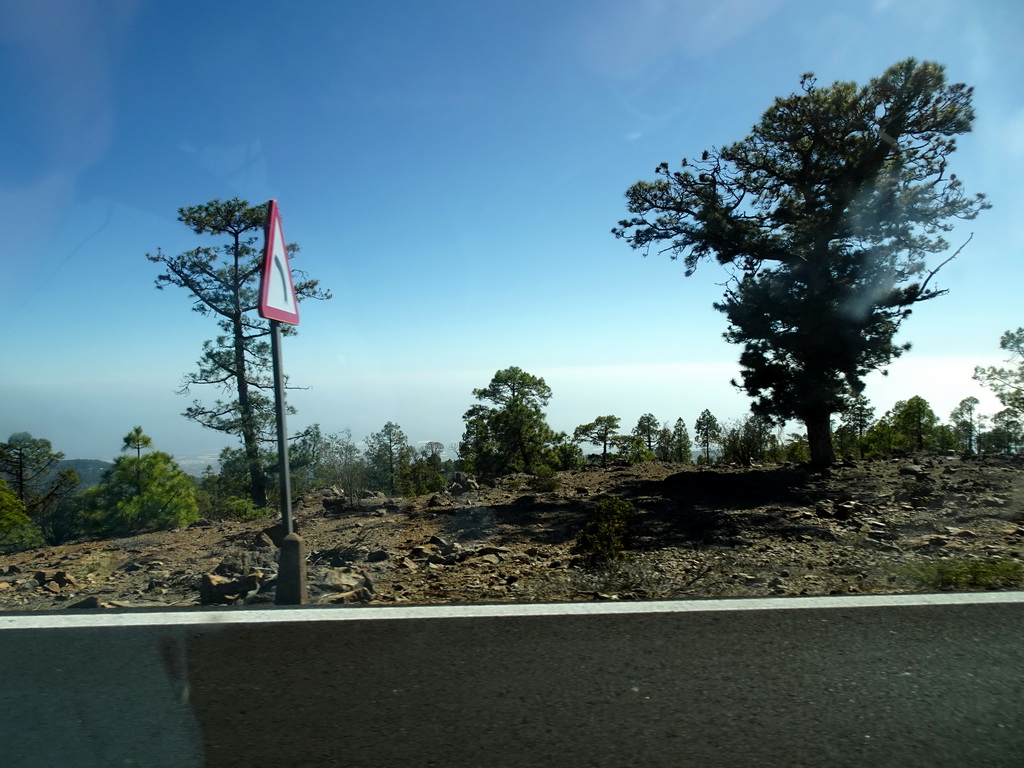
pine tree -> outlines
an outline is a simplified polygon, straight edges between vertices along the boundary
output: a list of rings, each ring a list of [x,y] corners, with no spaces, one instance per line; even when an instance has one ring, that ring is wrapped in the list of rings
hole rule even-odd
[[[544,411],[551,397],[551,391],[543,379],[528,373],[516,366],[497,371],[487,387],[473,390],[473,395],[482,402],[471,407],[464,416],[466,431],[460,444],[459,454],[467,470],[490,476],[498,476],[518,471],[531,472],[543,464],[544,459],[553,444],[554,434],[546,422]]]
[[[192,311],[217,318],[222,335],[204,342],[197,371],[185,375],[179,394],[189,394],[193,385],[213,385],[229,397],[207,405],[196,399],[183,415],[203,426],[240,437],[244,449],[252,499],[257,508],[267,506],[268,482],[260,448],[261,441],[272,439],[276,428],[273,399],[266,393],[273,391],[269,322],[257,316],[259,285],[263,264],[261,244],[267,217],[267,205],[251,206],[238,198],[226,201],[217,200],[178,210],[178,220],[198,235],[206,234],[227,240],[222,245],[197,248],[172,257],[159,250],[146,258],[167,270],[156,278],[156,287],[161,290],[170,285],[186,289],[193,299]],[[298,300],[331,298],[330,293],[319,288],[317,283],[295,269],[294,289]],[[282,334],[294,334],[293,326],[282,326]],[[298,246],[288,245],[289,255],[296,255]]]
[[[692,442],[685,423],[681,417],[675,423],[671,433],[671,443],[670,460],[687,464],[692,464]]]
[[[754,399],[754,411],[777,420],[798,419],[806,424],[812,463],[823,466],[835,460],[829,423],[846,393],[861,393],[867,373],[882,368],[910,347],[895,342],[894,336],[914,305],[945,294],[930,283],[945,261],[929,270],[925,258],[950,248],[943,236],[957,219],[971,219],[988,206],[981,195],[970,197],[947,165],[959,135],[969,132],[974,116],[970,87],[947,83],[942,65],[910,59],[897,63],[865,86],[843,81],[821,89],[811,74],[803,75],[800,93],[777,99],[744,140],[684,161],[680,172],[660,164],[655,181],[635,183],[626,193],[630,217],[612,231],[646,253],[656,245],[683,259],[688,276],[702,260],[712,258],[733,270],[723,300],[713,305],[730,320],[726,339],[741,346],[741,387]]]
[[[698,447],[704,452],[704,463],[710,463],[710,451],[712,446],[718,444],[722,434],[722,429],[717,419],[711,414],[709,410],[705,409],[700,415],[695,423],[694,431]]]

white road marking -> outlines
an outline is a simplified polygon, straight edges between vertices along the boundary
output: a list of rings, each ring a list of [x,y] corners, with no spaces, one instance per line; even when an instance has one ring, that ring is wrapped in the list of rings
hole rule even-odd
[[[173,610],[167,609],[116,612],[110,609],[87,613],[9,613],[0,615],[0,630],[193,625],[471,618],[498,618],[544,616],[572,616],[665,613],[692,613],[771,610],[836,609],[1024,603],[1024,591],[1000,592],[839,596],[614,602],[403,606],[370,607],[362,606],[330,607],[319,606]]]

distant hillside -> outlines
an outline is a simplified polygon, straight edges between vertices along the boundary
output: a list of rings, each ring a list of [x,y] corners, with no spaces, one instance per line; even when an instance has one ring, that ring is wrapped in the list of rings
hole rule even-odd
[[[58,466],[58,470],[73,469],[77,473],[81,483],[81,488],[86,488],[98,485],[101,481],[104,473],[113,466],[111,462],[92,459],[73,459],[71,460],[62,460]]]

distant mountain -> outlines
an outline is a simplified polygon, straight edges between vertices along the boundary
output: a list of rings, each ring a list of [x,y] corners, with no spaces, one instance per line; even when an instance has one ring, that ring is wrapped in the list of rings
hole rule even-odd
[[[72,469],[78,474],[82,489],[98,485],[101,481],[103,474],[113,466],[112,462],[90,459],[73,459],[71,460],[62,460],[58,466],[58,470]]]

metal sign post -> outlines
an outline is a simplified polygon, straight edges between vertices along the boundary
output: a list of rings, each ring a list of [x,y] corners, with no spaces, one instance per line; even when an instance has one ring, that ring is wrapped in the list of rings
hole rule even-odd
[[[280,501],[280,509],[285,536],[281,543],[275,603],[283,605],[294,605],[307,603],[307,580],[304,544],[300,536],[295,532],[291,506],[290,472],[287,439],[285,391],[281,346],[281,322],[297,326],[299,322],[297,302],[276,200],[271,200],[268,205],[264,262],[261,280],[259,311],[261,317],[270,320],[276,415]]]
[[[279,488],[280,492],[282,524],[286,535],[295,533],[292,517],[291,502],[290,471],[287,440],[285,393],[281,345],[281,330],[279,321],[271,320],[271,341],[276,409],[277,446],[280,471]]]

